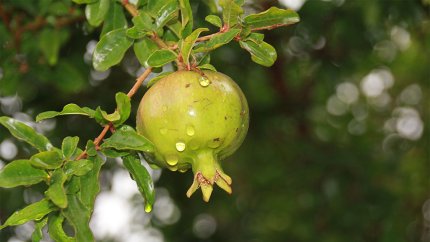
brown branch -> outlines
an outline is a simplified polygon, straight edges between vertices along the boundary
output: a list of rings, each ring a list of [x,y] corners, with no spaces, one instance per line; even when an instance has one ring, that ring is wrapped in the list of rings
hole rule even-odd
[[[151,66],[150,68],[147,68],[144,73],[141,74],[136,80],[136,82],[127,94],[127,96],[131,98],[136,92],[142,84],[143,82],[148,76],[151,72],[152,70]]]
[[[137,78],[135,83],[132,87],[127,94],[128,97],[133,97],[134,95],[147,77],[148,77],[152,70],[151,66],[150,68],[148,68]],[[111,130],[112,132],[113,125],[112,121],[108,124],[106,124],[100,134],[95,138],[93,143],[96,147],[100,145],[102,142],[108,131]],[[79,160],[84,158],[87,157],[87,151],[85,150],[74,160]]]

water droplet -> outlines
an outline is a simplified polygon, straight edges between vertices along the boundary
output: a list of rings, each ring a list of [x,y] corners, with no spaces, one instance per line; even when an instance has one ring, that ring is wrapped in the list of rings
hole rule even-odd
[[[186,146],[186,144],[184,142],[180,141],[176,143],[176,147],[177,151],[181,152],[185,150]]]
[[[195,130],[193,126],[191,125],[187,125],[186,130],[186,134],[189,136],[193,136],[195,134]]]
[[[220,138],[216,138],[212,139],[212,140],[208,142],[208,147],[211,148],[216,148],[220,146],[222,142],[221,142]]]
[[[160,133],[164,135],[167,134],[167,130],[168,132],[167,128],[161,128],[160,131]]]
[[[189,169],[183,168],[182,168],[178,170],[179,172],[184,173]]]
[[[202,76],[199,78],[199,82],[201,86],[206,87],[211,83],[209,79],[207,77],[203,76]]]
[[[166,112],[168,108],[165,104],[162,108],[163,111]]]
[[[146,205],[145,203],[145,208],[144,209],[146,213],[148,213],[152,211],[152,207],[148,202]]]
[[[166,158],[166,162],[169,164],[167,165],[174,166],[178,163],[178,157],[175,155],[168,155]]]

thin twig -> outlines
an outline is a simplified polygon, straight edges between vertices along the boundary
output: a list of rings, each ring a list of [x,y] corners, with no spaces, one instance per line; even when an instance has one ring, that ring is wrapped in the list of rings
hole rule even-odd
[[[131,88],[127,94],[128,97],[133,97],[134,95],[147,77],[148,77],[152,70],[152,69],[153,68],[149,67],[137,78],[135,83],[132,88]],[[107,133],[113,126],[114,125],[110,122],[109,124],[106,124],[101,132],[94,140],[94,144],[96,147],[100,145],[103,141],[103,140]],[[74,160],[79,160],[85,158],[87,155],[87,151],[85,150]]]

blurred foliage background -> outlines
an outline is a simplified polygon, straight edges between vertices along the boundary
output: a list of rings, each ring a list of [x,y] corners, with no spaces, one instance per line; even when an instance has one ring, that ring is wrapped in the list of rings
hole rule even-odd
[[[291,0],[269,1],[246,1],[246,10],[250,13],[274,6],[289,7],[299,11],[301,22],[293,26],[266,32],[266,40],[278,49],[278,61],[269,69],[251,62],[248,55],[235,43],[217,50],[212,56],[212,65],[238,82],[248,99],[251,113],[249,134],[239,151],[223,163],[224,170],[233,177],[233,195],[229,196],[217,189],[209,204],[203,202],[199,194],[187,200],[185,193],[192,180],[191,172],[184,174],[167,171],[151,171],[156,183],[157,201],[153,212],[145,215],[140,195],[117,159],[108,161],[102,174],[103,189],[97,201],[92,227],[99,241],[250,241],[320,241],[324,242],[363,241],[430,241],[430,134],[429,130],[430,56],[430,5],[422,0]],[[41,1],[37,4],[24,0],[5,0],[0,2],[0,115],[7,115],[25,121],[47,136],[57,145],[68,135],[81,136],[81,143],[96,136],[102,128],[83,117],[64,117],[39,123],[34,122],[35,116],[42,111],[59,110],[70,102],[94,108],[100,105],[110,111],[115,106],[114,94],[119,91],[127,92],[142,69],[131,52],[121,64],[105,72],[97,72],[91,68],[91,53],[101,30],[89,27],[82,16],[83,9],[66,1]],[[43,188],[0,189],[0,221],[4,221],[12,212],[40,198]],[[34,151],[11,137],[4,128],[0,128],[0,167],[12,160],[29,156]],[[0,230],[0,241],[28,241],[33,224]],[[191,1],[196,20],[196,27],[209,27],[204,18],[211,10],[207,1]],[[59,45],[59,59],[46,58],[47,45]],[[144,91],[143,87],[134,100],[134,112]],[[134,125],[133,117],[128,124]],[[38,21],[44,22],[39,28]]]

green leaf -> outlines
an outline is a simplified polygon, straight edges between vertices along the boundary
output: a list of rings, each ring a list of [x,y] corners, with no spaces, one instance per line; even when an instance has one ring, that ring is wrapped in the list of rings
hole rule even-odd
[[[62,144],[62,151],[64,158],[69,159],[70,159],[75,152],[79,141],[79,137],[75,136],[73,137],[67,136],[69,137],[64,138]]]
[[[118,151],[114,149],[108,148],[103,148],[100,150],[105,156],[109,157],[114,158],[125,156],[129,154],[129,152],[127,151]]]
[[[281,26],[294,24],[300,21],[299,15],[294,11],[290,9],[281,9],[274,7],[272,7],[267,10],[263,12],[256,14],[251,14],[244,18],[244,22],[246,26],[248,26],[253,29],[254,28],[268,28],[268,29]]]
[[[73,238],[68,236],[65,232],[63,228],[63,224],[64,218],[65,217],[60,214],[53,214],[49,216],[48,230],[50,238],[58,242],[72,242],[77,241]]]
[[[13,213],[0,228],[1,229],[8,226],[13,226],[20,225],[32,220],[39,220],[49,213],[57,209],[50,201],[46,199],[43,199],[35,203],[31,204],[24,208],[20,210]]]
[[[205,20],[213,25],[221,28],[222,26],[222,22],[221,18],[216,15],[209,15],[205,17]]]
[[[152,179],[150,175],[146,169],[141,163],[140,159],[131,155],[123,157],[123,163],[126,168],[130,173],[133,179],[136,183],[140,192],[145,200],[145,211],[150,212],[154,203],[155,199],[155,194],[154,185]]]
[[[8,117],[4,116],[0,118],[0,124],[7,128],[12,135],[18,139],[22,140],[26,142],[40,151],[52,150],[53,146],[46,137],[36,132],[34,129],[19,121]]]
[[[189,63],[189,59],[191,52],[192,48],[200,34],[205,31],[206,31],[210,30],[206,28],[199,28],[195,30],[190,34],[190,35],[186,37],[184,41],[182,42],[181,49],[182,56],[184,63],[184,64],[188,65]]]
[[[198,68],[202,69],[211,70],[216,72],[217,71],[215,67],[213,65],[209,64],[204,64],[198,67]]]
[[[83,205],[85,206],[92,212],[94,208],[95,199],[100,190],[99,177],[101,168],[103,164],[103,160],[98,156],[87,157],[92,162],[93,166],[91,170],[85,175],[79,177],[80,181],[80,199]]]
[[[87,5],[85,11],[85,15],[87,19],[89,24],[95,27],[99,26],[104,20],[106,15],[109,10],[110,0],[97,0],[97,2],[90,4]]]
[[[119,92],[115,96],[117,107],[116,111],[117,110],[120,116],[120,119],[116,121],[115,121],[112,123],[116,126],[115,127],[120,125],[124,123],[129,117],[130,116],[131,108],[130,97],[128,97],[125,93]]]
[[[32,241],[33,242],[40,242],[41,239],[42,241],[43,235],[43,231],[42,231],[45,226],[46,225],[48,220],[46,216],[44,219],[35,222],[35,228],[33,232],[31,237]]]
[[[199,46],[195,49],[195,52],[207,52],[215,49],[230,42],[231,41],[239,34],[241,30],[239,29],[230,29],[230,30],[224,33],[218,34],[214,36],[208,41],[205,43]]]
[[[152,53],[149,57],[147,61],[148,65],[154,67],[159,67],[163,66],[168,63],[175,60],[177,58],[176,53],[170,50],[162,49],[163,50],[158,50]]]
[[[70,177],[71,176],[73,175],[78,176],[82,176],[88,173],[93,168],[93,164],[90,160],[84,159],[79,159],[81,160],[71,161],[70,161],[65,164],[63,169],[65,174]]]
[[[148,38],[143,38],[139,41],[135,42],[133,47],[134,51],[135,54],[141,65],[142,65],[148,68],[149,66],[147,62],[149,57],[156,51],[159,49],[157,45],[151,40]]]
[[[217,0],[203,0],[203,3],[206,4],[209,9],[211,13],[217,13],[218,11],[217,2],[216,4]]]
[[[113,113],[109,114],[105,111],[103,110],[99,107],[98,106],[95,113],[95,117],[96,121],[97,122],[102,125],[105,125],[109,123],[110,122],[119,121],[121,117],[118,111],[114,111]]]
[[[142,31],[151,32],[155,30],[154,26],[153,25],[152,19],[148,13],[149,12],[143,11],[142,10],[138,13],[140,14],[132,18],[132,21],[134,25],[137,29]]]
[[[68,37],[68,32],[64,31],[58,29],[44,28],[41,32],[39,36],[39,47],[42,52],[47,60],[49,65],[54,65],[57,63],[60,49],[61,45]]]
[[[64,184],[67,178],[66,174],[60,169],[56,169],[53,173],[50,180],[50,184],[48,189],[45,193],[46,196],[56,205],[61,208],[63,208],[67,207],[67,200],[66,193],[64,188]]]
[[[96,2],[98,0],[71,0],[75,3],[80,4],[88,4]]]
[[[262,43],[255,43],[255,42],[251,40],[247,40],[245,41],[240,41],[240,46],[251,54],[251,59],[255,62],[261,65],[268,67],[272,65],[276,60],[277,56],[276,51],[273,46],[263,41],[260,42]]]
[[[153,144],[147,139],[144,136],[140,135],[133,129],[129,126],[125,125],[118,130],[110,137],[104,140],[104,143],[100,146],[103,148],[114,148],[118,150],[135,150],[149,152],[153,152],[154,150]]]
[[[95,111],[87,107],[82,107],[82,108],[75,104],[71,103],[64,106],[63,110],[59,112],[53,111],[49,111],[41,113],[40,114],[36,116],[36,122],[38,122],[42,120],[64,115],[82,115],[87,116],[93,119]]]
[[[114,0],[111,0],[110,10],[107,13],[100,37],[102,37],[107,33],[111,31],[116,29],[127,28],[127,21],[123,10],[123,6],[119,3]]]
[[[219,4],[222,9],[222,15],[224,23],[227,27],[231,27],[237,24],[240,16],[243,14],[243,9],[241,8],[241,4],[236,2],[235,0],[219,0]]]
[[[92,140],[88,140],[86,146],[86,150],[88,155],[91,156],[95,156],[97,155],[97,151],[94,143]]]
[[[178,3],[177,0],[162,0],[164,1],[156,0],[148,0],[148,4],[147,6],[148,12],[154,19],[155,17],[155,23],[157,28],[163,28],[166,23],[172,19],[177,16]]]
[[[80,201],[78,196],[74,195],[68,195],[67,197],[69,206],[66,209],[62,210],[62,214],[68,221],[72,225],[74,229],[76,240],[80,242],[82,241],[89,242],[94,241],[93,235],[89,226],[90,217],[92,212]]]
[[[126,29],[117,29],[107,33],[107,34],[103,36],[97,44],[93,56],[93,66],[96,70],[101,71],[105,71],[112,66],[118,64],[122,59],[124,55],[127,50],[132,44],[134,41],[126,36]]]
[[[172,34],[173,32],[174,34],[177,38],[181,38],[182,34],[182,26],[180,21],[174,21],[174,22],[167,25],[168,29],[171,30]]]
[[[172,71],[168,71],[170,72],[164,72],[153,78],[147,83],[147,86],[148,88],[155,84],[155,83],[164,77],[169,75],[170,74],[174,72]]]
[[[30,160],[31,165],[32,165],[37,168],[46,169],[55,169],[61,166],[63,161],[63,158],[61,154],[57,151],[45,151],[36,154],[31,157]]]
[[[126,33],[127,37],[134,39],[139,39],[143,38],[147,36],[151,36],[152,35],[151,32],[138,29],[136,26],[133,26],[133,27],[126,30]]]
[[[193,15],[191,6],[189,2],[189,0],[179,0],[180,9],[181,15],[181,21],[182,27],[181,36],[188,36],[191,32],[193,28]]]
[[[31,185],[36,184],[47,179],[49,175],[45,171],[35,168],[31,165],[29,160],[15,160],[3,167],[0,171],[0,187],[6,188],[10,188],[22,185],[27,186]]]

